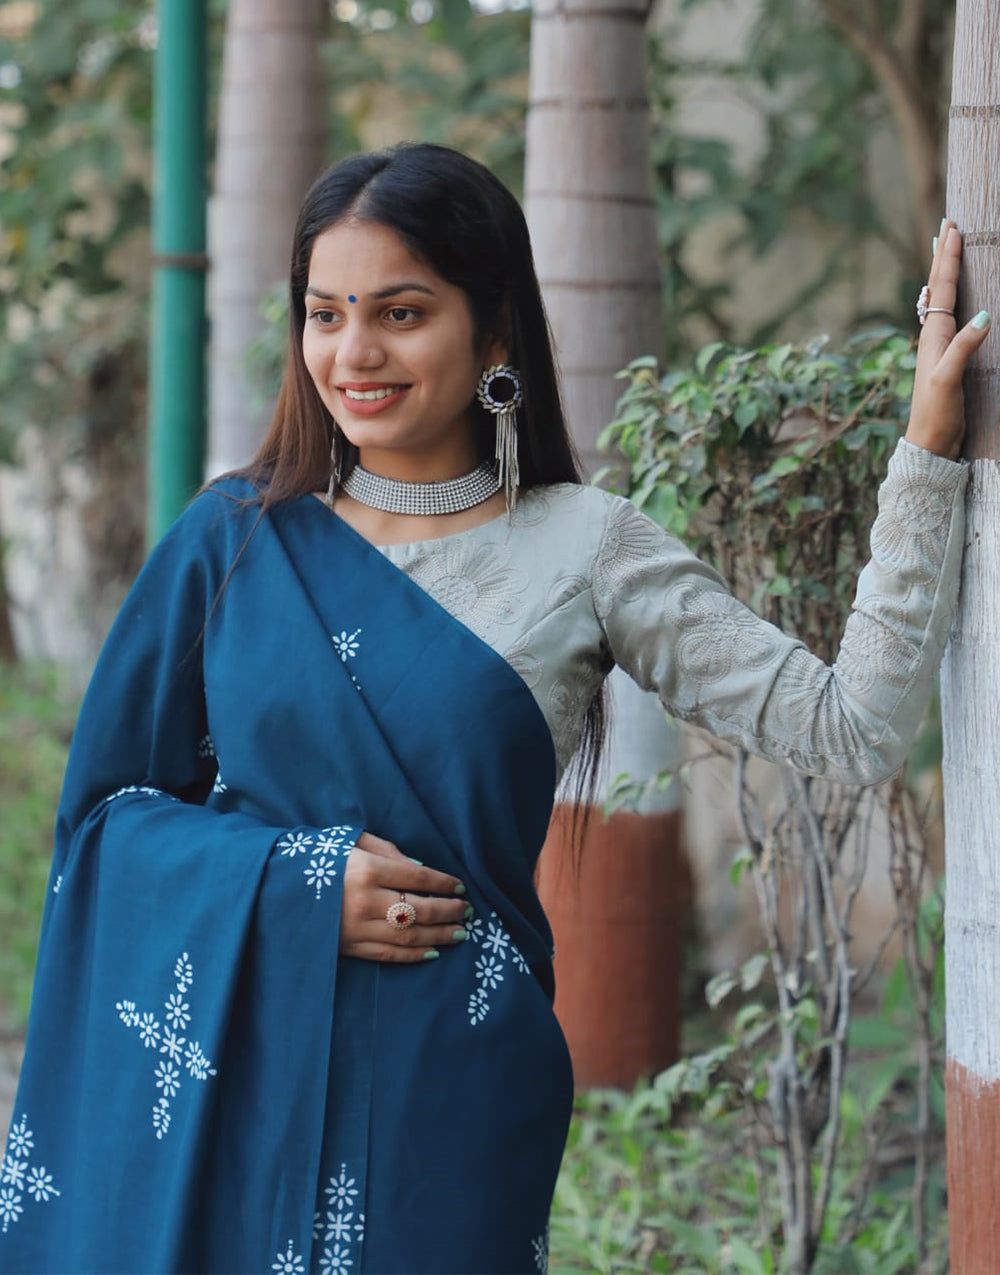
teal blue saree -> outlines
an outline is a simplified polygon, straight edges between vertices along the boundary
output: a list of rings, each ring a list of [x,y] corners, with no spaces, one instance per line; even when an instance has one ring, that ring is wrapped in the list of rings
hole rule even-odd
[[[154,551],[120,613],[99,661],[77,727],[64,786],[22,1078],[0,1174],[0,1272],[337,1272],[415,1275],[544,1271],[548,1212],[573,1098],[568,1052],[552,1011],[551,936],[531,880],[552,807],[555,767],[550,733],[528,689],[506,662],[311,496],[277,506],[261,520],[245,486],[231,481],[200,496]],[[388,966],[339,956],[339,919],[346,857],[363,829],[393,841],[407,854],[464,880],[476,912],[469,941],[422,965]]]

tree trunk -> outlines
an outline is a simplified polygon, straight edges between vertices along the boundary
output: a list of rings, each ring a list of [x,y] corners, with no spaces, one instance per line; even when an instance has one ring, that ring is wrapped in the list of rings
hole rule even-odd
[[[525,199],[538,271],[557,347],[568,422],[588,473],[608,461],[597,454],[596,437],[613,416],[620,387],[614,376],[631,358],[659,351],[661,302],[655,204],[652,190],[646,74],[646,0],[535,0],[532,24]],[[677,990],[681,925],[663,914],[678,905],[678,891],[663,880],[680,869],[678,801],[671,789],[638,813],[622,813],[607,825],[595,811],[584,847],[585,867],[580,876],[572,870],[572,819],[558,809],[540,862],[539,887],[556,935],[557,1010],[570,1044],[578,1085],[631,1085],[639,1074],[660,1069],[675,1059],[679,1044]],[[611,778],[626,770],[637,780],[648,778],[676,762],[677,741],[654,697],[640,695],[624,675],[613,675],[614,725],[606,747],[605,774]],[[636,743],[645,773],[636,771]]]
[[[971,462],[965,556],[959,610],[942,673],[947,875],[946,941],[947,1063],[946,1071],[948,1188],[952,1271],[957,1275],[976,1275],[995,1268],[1000,1244],[1000,768],[1000,713],[996,704],[1000,677],[1000,449],[995,431],[1000,408],[997,322],[966,378],[967,456]],[[958,318],[962,323],[979,308],[1000,309],[1000,12],[994,0],[958,0],[949,150],[948,213],[966,236]]]
[[[4,566],[5,546],[2,534],[2,527],[0,527],[0,663],[12,664],[17,662],[18,655],[11,616],[10,601],[6,586],[6,576]]]
[[[211,262],[209,305],[212,326],[209,395],[210,408],[208,472],[210,476],[248,461],[262,437],[270,418],[270,405],[255,407],[245,362],[248,347],[263,330],[258,308],[265,293],[287,279],[294,222],[303,195],[325,163],[327,97],[319,48],[330,16],[325,0],[230,0],[225,39],[214,194],[210,209],[209,237]]]
[[[646,0],[536,0],[532,22],[525,200],[539,274],[558,350],[567,416],[586,468],[592,472],[601,462],[596,447],[597,434],[612,418],[619,387],[613,377],[632,357],[658,351],[661,307],[655,205],[651,181],[649,108],[646,90]]]

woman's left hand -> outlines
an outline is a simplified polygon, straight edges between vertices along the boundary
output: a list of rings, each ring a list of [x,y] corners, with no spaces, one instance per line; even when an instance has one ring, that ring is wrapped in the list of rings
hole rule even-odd
[[[965,429],[963,375],[971,355],[983,344],[989,331],[990,315],[983,310],[958,332],[953,315],[936,312],[928,314],[920,335],[910,418],[905,437],[910,442],[951,459],[959,457]],[[928,281],[931,306],[951,310],[955,309],[962,245],[961,233],[947,218],[942,225]]]

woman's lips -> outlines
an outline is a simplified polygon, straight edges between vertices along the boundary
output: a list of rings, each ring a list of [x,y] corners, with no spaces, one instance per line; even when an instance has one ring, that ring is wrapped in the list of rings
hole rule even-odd
[[[411,387],[404,385],[396,387],[380,386],[368,387],[338,386],[337,390],[347,411],[355,415],[364,416],[374,415],[386,410],[399,402]],[[356,397],[348,393],[348,389],[356,389],[360,393],[389,390],[383,397]]]

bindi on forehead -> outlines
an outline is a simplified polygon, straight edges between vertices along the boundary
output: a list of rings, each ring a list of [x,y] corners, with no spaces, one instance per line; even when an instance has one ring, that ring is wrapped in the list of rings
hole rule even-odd
[[[417,280],[403,280],[367,294],[372,300],[387,300],[406,292],[415,292],[434,297],[438,295],[434,288]],[[314,285],[310,284],[305,289],[305,296],[314,296],[322,300],[338,302],[341,298],[338,294],[325,291]],[[347,294],[347,301],[352,305],[357,303],[358,297],[354,292]]]

